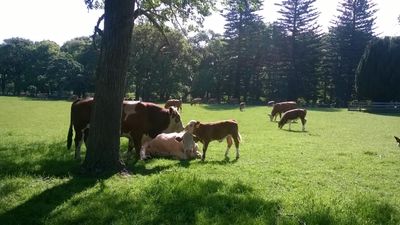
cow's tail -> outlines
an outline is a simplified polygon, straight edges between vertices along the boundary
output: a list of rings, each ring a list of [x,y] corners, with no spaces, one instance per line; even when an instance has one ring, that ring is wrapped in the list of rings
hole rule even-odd
[[[73,131],[72,122],[73,120],[72,115],[73,117],[72,113],[73,109],[72,111],[74,105],[76,105],[74,104],[80,100],[78,99],[74,101],[71,106],[70,120],[70,124],[67,138],[67,149],[70,149],[72,144]]]

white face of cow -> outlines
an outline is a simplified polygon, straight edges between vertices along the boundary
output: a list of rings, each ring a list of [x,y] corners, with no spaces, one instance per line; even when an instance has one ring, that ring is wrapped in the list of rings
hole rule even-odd
[[[180,132],[184,129],[183,126],[180,115],[176,107],[170,107],[169,110],[169,115],[170,119],[169,124],[167,129],[162,132],[164,133]]]
[[[197,121],[195,120],[191,120],[186,126],[184,130],[189,133],[193,134],[194,129],[196,124],[197,124]]]

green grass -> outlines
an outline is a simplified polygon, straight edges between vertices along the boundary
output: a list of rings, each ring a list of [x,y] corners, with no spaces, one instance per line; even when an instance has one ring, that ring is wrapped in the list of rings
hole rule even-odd
[[[235,149],[230,149],[231,160],[224,161],[225,142],[211,142],[205,163],[196,160],[188,162],[163,159],[155,159],[144,162],[126,162],[132,172],[131,176],[115,175],[96,179],[79,175],[79,164],[73,160],[73,150],[66,150],[66,138],[69,122],[70,102],[60,101],[35,101],[24,98],[0,97],[0,224],[208,224],[344,224],[348,225],[359,224],[400,224],[400,148],[396,146],[393,135],[400,135],[400,117],[395,115],[381,115],[347,111],[343,109],[308,109],[306,132],[301,132],[301,124],[293,124],[291,133],[285,127],[281,130],[277,128],[277,123],[266,120],[271,107],[247,107],[243,113],[237,108],[225,106],[196,106],[184,105],[182,116],[185,124],[191,119],[210,121],[235,118],[238,122],[243,141],[241,145],[241,158],[235,162]],[[127,141],[122,138],[123,142],[121,149],[123,155],[127,148]]]

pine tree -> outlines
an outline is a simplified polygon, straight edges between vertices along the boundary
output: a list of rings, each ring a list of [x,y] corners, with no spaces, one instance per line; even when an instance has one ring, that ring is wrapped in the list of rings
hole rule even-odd
[[[320,27],[317,23],[317,20],[320,13],[317,10],[313,5],[316,0],[286,0],[279,4],[276,4],[282,8],[278,11],[281,15],[279,23],[283,30],[286,40],[286,47],[289,54],[284,66],[288,69],[287,78],[287,86],[288,90],[287,95],[287,99],[295,100],[300,97],[311,100],[316,100],[317,96],[318,68],[319,64],[321,41]]]
[[[338,6],[338,11],[340,14],[334,22],[334,26],[330,28],[330,31],[332,39],[332,49],[335,53],[336,59],[332,60],[333,75],[335,88],[335,97],[338,105],[343,106],[354,97],[355,89],[355,71],[366,46],[370,40],[374,38],[375,20],[374,14],[378,10],[374,9],[375,5],[371,0],[342,0],[342,3]]]
[[[260,27],[263,23],[261,17],[256,14],[257,11],[261,9],[262,1],[258,0],[227,0],[225,3],[227,12],[223,15],[226,19],[227,23],[225,26],[225,30],[224,37],[227,43],[226,59],[229,60],[228,65],[230,70],[228,73],[232,75],[230,79],[231,83],[226,85],[233,86],[233,91],[227,95],[233,95],[233,97],[238,98],[242,95],[244,96],[244,100],[246,100],[248,92],[243,90],[247,90],[250,86],[250,82],[255,74],[256,63],[255,59],[258,53],[259,48],[255,47],[256,43],[260,43]]]

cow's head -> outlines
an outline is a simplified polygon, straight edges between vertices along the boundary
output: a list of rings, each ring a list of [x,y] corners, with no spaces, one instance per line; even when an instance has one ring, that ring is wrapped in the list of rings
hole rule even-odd
[[[178,112],[177,108],[172,106],[168,109],[169,111],[169,124],[167,129],[163,131],[165,133],[180,132],[184,129],[183,126],[179,112]]]
[[[199,128],[198,127],[200,123],[200,122],[195,120],[191,120],[185,127],[185,131],[193,134],[195,128]]]
[[[273,120],[273,116],[270,114],[267,115],[270,117],[270,121],[272,122]]]

